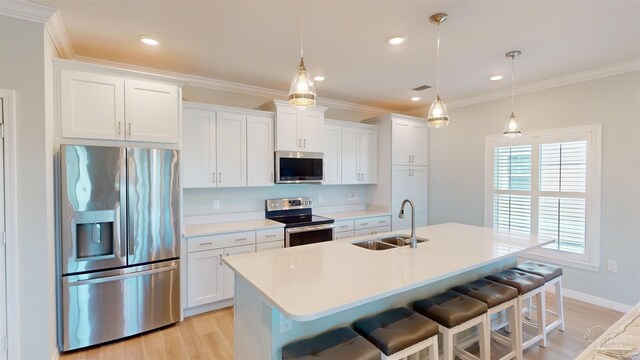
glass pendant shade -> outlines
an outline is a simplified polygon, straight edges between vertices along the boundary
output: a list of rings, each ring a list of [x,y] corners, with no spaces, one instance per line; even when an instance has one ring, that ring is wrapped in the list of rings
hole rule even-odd
[[[292,82],[289,93],[289,102],[291,105],[304,108],[316,105],[316,93],[313,80],[305,68],[303,57],[301,61],[295,77]]]
[[[512,138],[516,138],[522,136],[522,132],[516,120],[516,118],[513,112],[512,112],[506,125],[503,132],[503,136]]]
[[[429,110],[427,118],[427,123],[428,127],[436,128],[445,127],[449,124],[449,118],[448,113],[446,107],[444,103],[439,96],[438,93],[436,98],[432,104]]]

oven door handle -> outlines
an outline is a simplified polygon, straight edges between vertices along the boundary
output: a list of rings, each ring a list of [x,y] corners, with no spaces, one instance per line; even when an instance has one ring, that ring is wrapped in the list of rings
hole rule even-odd
[[[287,233],[292,234],[304,232],[314,231],[321,230],[331,229],[335,227],[335,224],[323,224],[321,225],[316,225],[300,227],[288,228],[286,230]]]

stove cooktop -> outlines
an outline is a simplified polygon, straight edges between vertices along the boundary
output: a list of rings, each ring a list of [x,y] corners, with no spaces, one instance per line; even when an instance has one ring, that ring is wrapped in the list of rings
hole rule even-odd
[[[285,224],[287,228],[307,226],[326,224],[334,223],[334,219],[324,217],[310,214],[305,214],[303,215],[290,215],[271,217],[268,219],[275,221],[280,222]]]

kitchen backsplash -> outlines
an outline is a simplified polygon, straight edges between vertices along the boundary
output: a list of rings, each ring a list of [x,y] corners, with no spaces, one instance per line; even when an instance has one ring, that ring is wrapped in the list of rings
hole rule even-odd
[[[232,213],[254,212],[265,211],[265,199],[292,197],[309,197],[313,198],[315,208],[330,206],[353,205],[364,204],[366,200],[365,193],[367,185],[318,185],[303,184],[299,185],[276,185],[272,187],[259,187],[208,189],[184,189],[184,203],[183,212],[184,216],[217,215]]]

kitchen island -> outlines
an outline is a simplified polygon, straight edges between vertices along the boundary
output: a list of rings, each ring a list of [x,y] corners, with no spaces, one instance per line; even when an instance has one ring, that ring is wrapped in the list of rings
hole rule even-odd
[[[282,347],[293,340],[311,336],[332,328],[348,325],[356,319],[398,306],[410,306],[412,301],[439,293],[449,288],[502,270],[516,264],[517,256],[534,248],[550,243],[554,239],[499,231],[488,228],[452,223],[416,228],[416,236],[429,239],[412,249],[408,246],[376,251],[355,246],[351,243],[384,237],[393,234],[408,234],[408,231],[383,234],[321,243],[272,251],[228,257],[223,261],[235,271],[235,355],[237,359],[280,359]]]

